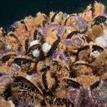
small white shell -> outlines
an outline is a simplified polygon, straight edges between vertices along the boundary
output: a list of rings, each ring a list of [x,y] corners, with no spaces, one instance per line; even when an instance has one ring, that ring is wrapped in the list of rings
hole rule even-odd
[[[101,36],[99,37],[97,37],[95,41],[97,44],[103,47],[107,47],[107,37]]]
[[[31,47],[37,44],[40,44],[40,41],[38,40],[34,40],[30,42],[30,47]]]
[[[42,49],[44,53],[46,53],[51,49],[51,45],[47,43],[45,43],[42,45]]]
[[[33,57],[37,57],[35,58],[39,57],[40,51],[37,49],[33,50],[32,53]]]

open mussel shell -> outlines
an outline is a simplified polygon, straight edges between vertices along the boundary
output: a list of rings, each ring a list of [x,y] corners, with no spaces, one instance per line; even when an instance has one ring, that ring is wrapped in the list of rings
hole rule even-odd
[[[89,42],[88,39],[88,37],[86,35],[82,34],[81,33],[77,31],[74,31],[69,34],[68,35],[65,40],[64,43],[67,48],[67,50],[77,50],[82,47]]]
[[[15,58],[16,57],[16,53],[14,52],[8,52],[4,54],[1,59],[2,62],[5,63],[8,61],[10,60],[8,59]]]
[[[20,76],[17,77],[13,79],[15,80],[10,84],[8,86],[4,92],[4,98],[7,100],[11,99],[15,105],[17,107],[24,107],[26,104],[26,107],[34,107],[34,104],[35,106],[37,99],[39,102],[40,98],[42,101],[42,94],[37,86],[36,86],[31,82],[25,78]]]
[[[20,56],[22,57],[17,57],[13,60],[13,64],[15,64],[19,66],[21,70],[27,72],[27,73],[34,72],[31,70],[33,70],[35,65],[34,62],[31,57],[25,56]]]
[[[93,107],[96,107],[101,105],[101,107],[105,106],[103,105],[107,103],[106,101],[107,101],[106,97],[107,89],[106,90],[107,86],[107,80],[102,80],[104,81],[97,80],[99,81],[96,81],[91,85],[87,87],[83,87],[81,84],[81,87],[78,88],[74,87],[75,85],[69,86],[68,90],[67,91],[68,95],[67,93],[69,100],[76,106],[81,107],[85,106],[83,107],[91,107],[89,106]],[[72,81],[71,84],[73,81],[72,79]],[[77,83],[78,83],[77,81],[76,85]]]
[[[77,54],[77,59],[80,60],[88,61],[90,63],[94,61],[96,57],[97,58],[104,50],[102,47],[95,44],[91,45],[87,45],[82,47],[78,49]]]
[[[92,45],[92,49],[90,55],[96,58],[104,51],[104,48],[100,46],[96,45]]]
[[[90,53],[90,49],[89,45],[82,47],[78,49],[77,55],[77,59],[82,60],[88,61],[87,60],[89,59]]]
[[[13,62],[14,63],[21,65],[22,64],[29,62],[33,62],[32,58],[26,56],[22,56],[20,57],[16,57]],[[21,61],[23,62],[20,62]]]
[[[92,51],[97,51],[102,52],[104,50],[103,47],[97,45],[93,45],[92,47]]]
[[[97,16],[94,20],[94,24],[99,25],[97,24],[102,24],[103,23],[104,24],[106,22],[107,18],[104,16]]]

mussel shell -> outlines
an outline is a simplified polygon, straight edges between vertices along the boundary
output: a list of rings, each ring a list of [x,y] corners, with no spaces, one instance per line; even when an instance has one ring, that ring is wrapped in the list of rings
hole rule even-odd
[[[71,32],[71,33],[67,35],[66,39],[68,39],[72,38],[73,35],[76,35],[81,32],[78,31],[75,31]]]
[[[105,16],[97,16],[94,20],[95,25],[96,24],[99,24],[104,23],[107,19]]]
[[[52,22],[54,22],[55,18],[58,14],[60,12],[57,12],[52,16],[51,21]]]
[[[98,87],[100,83],[100,81],[97,81],[91,85],[90,88],[92,91],[93,89]]]
[[[6,63],[11,57],[15,57],[17,55],[14,53],[6,53],[1,59],[3,63]]]
[[[23,58],[19,57],[20,58],[15,58],[13,62],[13,63],[18,65],[19,67],[20,65],[21,70],[26,72],[29,73],[34,71],[30,71],[32,67],[33,70],[32,65],[34,62],[33,63],[32,59]]]
[[[42,74],[42,83],[43,83],[45,90],[45,94],[47,93],[49,96],[53,96],[52,92],[56,90],[56,88],[58,87],[58,80],[57,77],[55,76],[56,75],[48,71],[46,71]],[[54,81],[53,81],[54,80]],[[48,93],[47,92],[48,92]]]
[[[79,82],[74,81],[71,79],[69,79],[65,78],[64,81],[65,82],[67,83],[68,87],[72,87],[78,89],[80,89],[81,85],[82,84],[77,83]]]
[[[97,51],[102,52],[104,50],[101,46],[95,45],[92,46],[92,51]]]
[[[77,31],[74,31],[69,34],[68,35],[65,40],[64,42],[66,47],[68,48],[66,49],[72,51],[73,50],[77,50],[82,47],[87,43],[90,41],[87,41],[87,37],[83,34],[81,34],[81,33]]]
[[[27,55],[28,52],[28,48],[29,50],[28,46],[29,48],[29,39],[26,39],[25,42],[25,52]]]
[[[42,98],[42,94],[39,90],[37,86],[36,86],[28,80],[23,77],[17,76],[19,77],[16,77],[12,83],[8,85],[8,86],[4,92],[4,96],[6,100],[11,99],[16,106],[19,106],[21,102],[24,104],[26,104],[26,107],[28,107],[29,103],[31,105],[33,105],[33,106],[30,107],[33,107],[34,106],[35,102],[38,97],[39,100],[40,96],[39,98],[40,95],[41,97]]]
[[[21,66],[21,64],[31,63],[33,61],[31,59],[21,58],[17,58],[13,60],[15,61],[12,63],[15,63],[20,66]]]
[[[79,48],[77,52],[77,59],[80,59],[80,57],[86,58],[85,61],[87,58],[89,58],[90,55],[90,48],[89,45]],[[86,57],[84,57],[84,55],[81,56],[81,52],[84,52],[84,53]],[[87,56],[86,56],[86,52],[88,52],[87,54]],[[89,52],[88,51],[89,51]]]
[[[15,39],[17,42],[19,47],[18,48],[22,47],[22,45],[20,41],[17,36],[13,33],[10,33],[7,37],[9,36],[15,38]]]
[[[60,37],[58,37],[58,38],[53,44],[51,48],[47,54],[47,57],[49,57],[53,55],[56,49],[57,49],[60,42]]]
[[[107,80],[106,79],[101,81],[96,81],[91,87],[90,85],[91,93],[92,97],[94,101],[95,102],[99,105],[101,105],[101,107],[103,107],[104,104],[107,104],[107,97],[106,99],[107,93]]]
[[[1,39],[0,42],[0,50],[5,49],[5,44]]]

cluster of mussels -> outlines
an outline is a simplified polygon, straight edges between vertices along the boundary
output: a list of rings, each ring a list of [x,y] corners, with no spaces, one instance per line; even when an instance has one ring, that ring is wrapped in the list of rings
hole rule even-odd
[[[21,20],[16,22],[9,28],[8,32],[1,28],[0,29],[0,107],[107,107],[107,16],[105,12],[105,7],[102,3],[95,2],[95,4],[89,6],[82,12],[77,14],[75,13],[69,14],[61,12],[51,12],[47,15],[41,12],[37,13],[35,17],[29,16]]]

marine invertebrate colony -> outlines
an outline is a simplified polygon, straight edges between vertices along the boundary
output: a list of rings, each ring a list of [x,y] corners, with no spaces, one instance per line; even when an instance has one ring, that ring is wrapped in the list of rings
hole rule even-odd
[[[49,15],[43,14],[45,13],[38,12],[35,17],[31,16],[26,17],[23,19],[14,23],[11,27],[10,31],[6,32],[1,27],[0,32],[0,107],[107,107],[107,34],[107,17],[105,14],[104,9],[105,9],[103,4],[96,2],[93,6],[89,5],[86,10],[78,14],[69,14],[61,12],[50,12]]]

